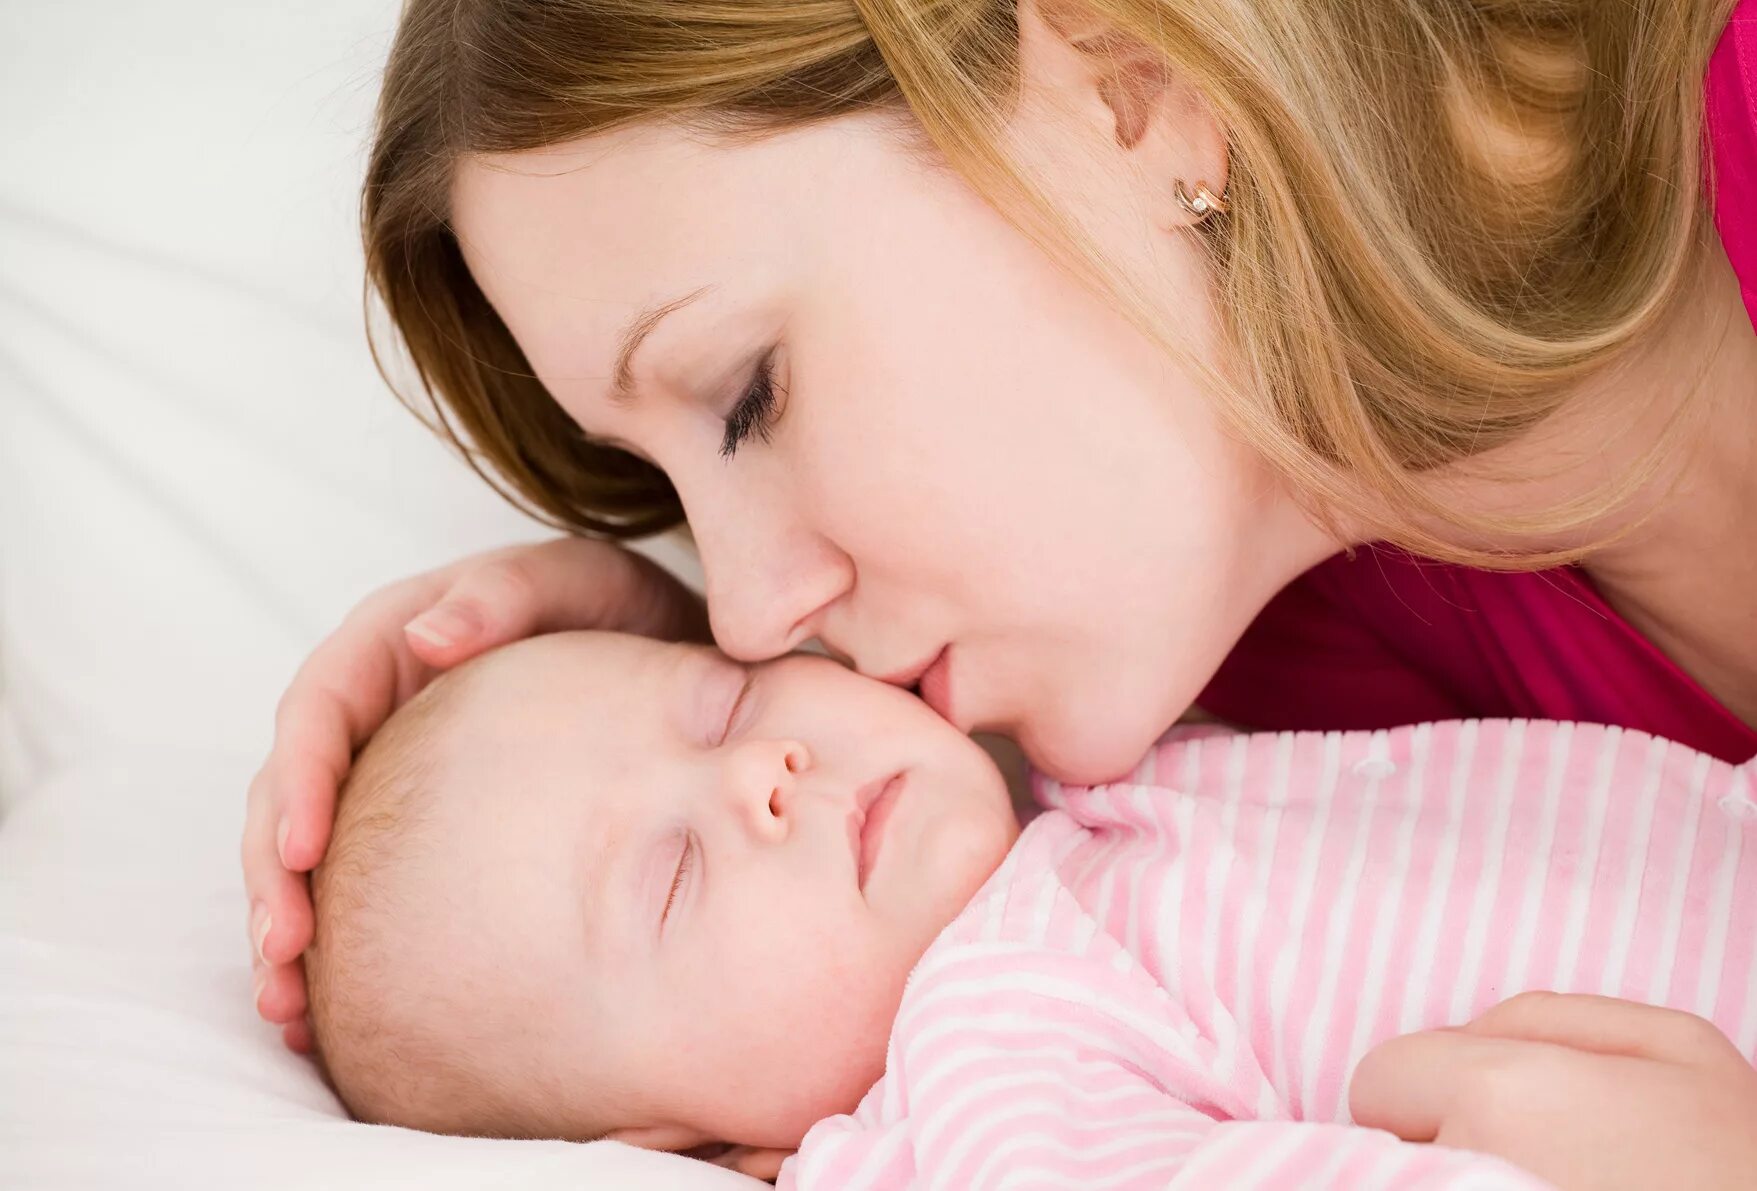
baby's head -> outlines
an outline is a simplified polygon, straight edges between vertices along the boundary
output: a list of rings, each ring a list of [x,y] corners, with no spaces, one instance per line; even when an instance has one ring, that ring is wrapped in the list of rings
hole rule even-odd
[[[789,1150],[816,1119],[850,1109],[882,1072],[885,1044],[908,971],[999,863],[1018,832],[1002,778],[988,756],[911,695],[809,655],[744,668],[712,650],[609,633],[542,637],[500,650],[440,679],[393,717],[357,759],[339,808],[329,855],[314,877],[318,934],[307,961],[317,1046],[343,1099],[360,1118],[444,1132],[621,1140],[675,1151],[717,1142]]]

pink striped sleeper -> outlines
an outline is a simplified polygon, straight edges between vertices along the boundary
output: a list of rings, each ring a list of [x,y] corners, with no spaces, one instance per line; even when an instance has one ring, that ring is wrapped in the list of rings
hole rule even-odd
[[[1043,811],[963,914],[943,932],[913,971],[888,1046],[886,1073],[852,1114],[820,1121],[782,1172],[781,1188],[998,1187],[1538,1187],[1538,1180],[1485,1155],[1408,1143],[1348,1123],[1347,1076],[1368,1048],[1400,1033],[1465,1021],[1520,990],[1588,991],[1682,1008],[1710,1018],[1749,1056],[1757,1058],[1757,760],[1736,766],[1632,730],[1536,721],[1463,721],[1368,732],[1235,734],[1208,728],[1174,730],[1125,781],[1085,789],[1038,781]]]

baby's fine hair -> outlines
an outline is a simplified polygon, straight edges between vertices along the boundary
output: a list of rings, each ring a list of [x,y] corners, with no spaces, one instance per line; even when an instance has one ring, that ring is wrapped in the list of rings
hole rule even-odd
[[[448,732],[463,710],[479,667],[473,663],[441,676],[390,717],[359,753],[341,790],[330,845],[311,879],[316,929],[305,962],[316,1057],[332,1087],[356,1119],[443,1132],[479,1135],[510,1131],[516,1119],[509,1088],[498,1088],[480,1063],[469,1063],[470,1015],[444,1012],[448,976],[434,971],[440,957],[424,953],[414,924],[443,910],[416,894],[421,869],[444,862],[422,848],[441,790],[440,761]]]

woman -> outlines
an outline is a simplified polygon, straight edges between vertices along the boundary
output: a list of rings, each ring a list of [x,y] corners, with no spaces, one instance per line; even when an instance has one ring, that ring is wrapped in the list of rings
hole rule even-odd
[[[1364,727],[1467,714],[1593,719],[1651,730],[1736,761],[1757,751],[1757,332],[1757,170],[1757,0],[1664,0],[1366,5],[1295,0],[942,0],[724,4],[476,3],[411,5],[390,61],[364,206],[369,268],[444,424],[471,441],[484,474],[554,523],[593,535],[468,560],[375,594],[311,657],[282,701],[275,749],[253,787],[244,850],[262,1012],[302,1038],[298,956],[311,934],[303,874],[319,860],[351,750],[438,669],[526,634],[577,625],[701,636],[704,611],[677,582],[606,541],[687,519],[702,554],[713,637],[734,657],[768,658],[817,637],[864,672],[912,686],[958,727],[1014,734],[1035,764],[1071,781],[1114,775],[1192,706],[1253,727]]]

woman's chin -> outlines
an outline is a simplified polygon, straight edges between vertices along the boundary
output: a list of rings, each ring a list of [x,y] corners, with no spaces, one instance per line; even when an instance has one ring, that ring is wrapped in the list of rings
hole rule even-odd
[[[1113,714],[1089,708],[1079,712],[1063,704],[1054,717],[1034,718],[1019,726],[1017,741],[1032,766],[1046,775],[1069,785],[1092,785],[1115,780],[1128,775],[1168,727],[1141,715],[1138,708]]]

